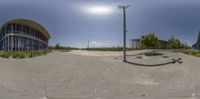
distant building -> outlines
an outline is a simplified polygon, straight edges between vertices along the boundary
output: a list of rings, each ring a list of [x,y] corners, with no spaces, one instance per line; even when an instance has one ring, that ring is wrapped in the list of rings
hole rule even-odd
[[[197,42],[192,46],[192,48],[200,50],[200,31],[197,38]]]
[[[42,26],[34,21],[25,19],[14,19],[16,20],[11,20],[2,25],[2,26],[0,29],[0,50],[7,51],[34,51],[47,49],[48,45],[48,40],[50,39],[50,35],[46,29]]]
[[[141,49],[142,46],[141,45],[140,39],[131,39],[130,42],[130,47],[133,48],[137,49]],[[159,42],[157,47],[155,47],[161,49],[165,49],[169,48],[169,44],[168,41],[160,40],[157,41]]]
[[[158,43],[159,41],[158,46],[157,48],[162,49],[168,49],[169,47],[169,42],[164,40],[159,40]]]
[[[131,39],[130,42],[131,46],[130,44],[131,48],[137,49],[140,49],[141,47],[140,39]]]

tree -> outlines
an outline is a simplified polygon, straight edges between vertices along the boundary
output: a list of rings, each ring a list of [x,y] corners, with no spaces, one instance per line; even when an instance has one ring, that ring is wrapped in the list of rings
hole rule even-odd
[[[155,52],[155,47],[159,46],[158,45],[158,37],[153,33],[149,33],[149,34],[141,36],[141,44],[143,48],[153,48],[153,55]]]
[[[170,39],[168,39],[169,47],[175,49],[175,39],[172,35]]]
[[[141,36],[141,44],[143,48],[155,48],[158,44],[158,37],[153,33],[149,33],[149,34]]]
[[[191,48],[185,41],[185,44],[183,46],[184,49],[190,49]]]
[[[55,46],[55,49],[60,49],[60,44],[58,42]]]
[[[179,39],[175,39],[175,46],[177,49],[181,48],[182,44]]]
[[[54,49],[54,46],[49,45],[48,48],[49,49]]]
[[[178,49],[183,47],[183,45],[179,39],[175,38],[174,38],[172,35],[170,39],[168,39],[169,45],[169,47],[174,49]]]

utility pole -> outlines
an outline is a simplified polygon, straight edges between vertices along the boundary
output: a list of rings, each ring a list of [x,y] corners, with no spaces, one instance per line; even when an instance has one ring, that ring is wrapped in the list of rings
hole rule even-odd
[[[121,5],[117,7],[120,9],[122,9],[123,13],[123,62],[124,62],[128,61],[126,59],[126,31],[127,33],[126,24],[126,10],[129,6],[130,8],[130,5]]]

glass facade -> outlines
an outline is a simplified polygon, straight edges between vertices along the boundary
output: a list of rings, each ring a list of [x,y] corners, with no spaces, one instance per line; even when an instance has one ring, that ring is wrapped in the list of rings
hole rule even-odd
[[[25,24],[9,23],[5,25],[1,28],[0,35],[0,50],[7,51],[34,51],[47,49],[48,45],[48,41],[49,37],[45,36],[42,32],[35,28]]]
[[[195,50],[196,49],[200,50],[200,31],[198,35],[197,42],[192,46]]]

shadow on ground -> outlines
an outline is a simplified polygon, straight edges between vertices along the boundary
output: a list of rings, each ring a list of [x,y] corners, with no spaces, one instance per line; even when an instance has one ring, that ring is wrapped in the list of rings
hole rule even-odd
[[[125,63],[128,63],[133,65],[142,66],[161,66],[171,64],[180,63],[178,64],[184,63],[180,60],[183,58],[180,58],[176,59],[171,59],[173,60],[165,63],[155,64],[144,64],[136,63],[128,61],[125,61]]]
[[[159,56],[164,55],[162,53],[154,52],[152,53],[144,53],[145,56]]]
[[[159,52],[159,51],[150,51],[146,52],[137,54],[128,54],[125,56],[136,56],[140,55],[151,56],[162,56],[164,54]]]

